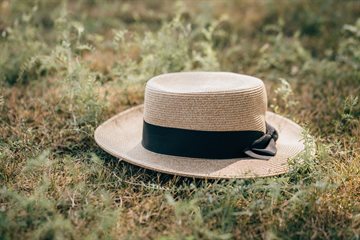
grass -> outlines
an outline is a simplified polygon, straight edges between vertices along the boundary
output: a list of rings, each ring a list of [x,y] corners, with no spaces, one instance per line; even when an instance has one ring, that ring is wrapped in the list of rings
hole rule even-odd
[[[360,4],[356,1],[187,1],[99,1],[95,0],[69,1],[37,1],[3,0],[0,6],[0,239],[149,239],[360,239],[360,106],[358,97],[360,89],[360,19]],[[306,152],[294,159],[290,173],[277,177],[243,180],[198,180],[162,174],[139,168],[118,160],[102,151],[94,142],[93,135],[95,127],[114,114],[142,102],[145,82],[154,75],[166,72],[190,70],[217,70],[238,72],[256,76],[264,80],[268,90],[269,108],[296,121],[312,135],[314,139],[307,139],[307,144],[316,143],[316,153]]]

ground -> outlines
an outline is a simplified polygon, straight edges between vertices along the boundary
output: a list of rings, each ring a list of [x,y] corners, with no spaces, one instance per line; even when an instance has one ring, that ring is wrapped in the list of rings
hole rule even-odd
[[[68,1],[42,0],[33,1],[1,0],[0,8],[0,239],[243,239],[360,239],[360,106],[358,97],[360,88],[360,1],[301,1],[234,1],[110,1],[90,0]],[[288,117],[306,129],[304,136],[307,146],[316,145],[316,152],[307,151],[291,161],[290,173],[275,177],[241,180],[199,180],[162,174],[132,166],[107,154],[96,145],[93,138],[94,128],[117,112],[142,103],[144,85],[149,78],[160,73],[191,70],[228,71],[252,75],[264,80],[269,98],[269,109]]]

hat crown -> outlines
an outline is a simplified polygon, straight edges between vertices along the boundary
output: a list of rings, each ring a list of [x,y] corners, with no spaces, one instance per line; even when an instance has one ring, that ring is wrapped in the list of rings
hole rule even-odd
[[[265,87],[263,83],[260,79],[246,75],[224,72],[183,72],[181,73],[170,73],[157,76],[148,81],[145,90],[144,115],[144,121],[151,124],[166,127],[194,130],[209,131],[260,131],[265,132],[266,128],[265,123],[265,115],[267,108],[267,99]]]

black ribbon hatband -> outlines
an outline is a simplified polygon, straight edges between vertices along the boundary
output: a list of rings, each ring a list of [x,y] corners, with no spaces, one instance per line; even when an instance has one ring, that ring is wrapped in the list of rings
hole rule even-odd
[[[266,123],[266,133],[259,131],[205,131],[191,130],[159,126],[148,123],[144,120],[143,127],[143,133],[142,144],[144,148],[153,152],[170,155],[186,157],[214,159],[223,159],[245,157],[250,157],[260,159],[268,159],[276,155],[276,141],[278,137],[277,131],[270,125]]]

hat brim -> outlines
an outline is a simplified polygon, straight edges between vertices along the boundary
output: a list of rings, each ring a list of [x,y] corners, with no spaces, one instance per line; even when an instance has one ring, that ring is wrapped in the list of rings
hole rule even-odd
[[[249,178],[271,176],[282,174],[289,171],[288,159],[295,156],[304,150],[304,144],[302,138],[302,128],[291,120],[271,112],[266,112],[266,121],[278,130],[279,137],[276,143],[277,147],[277,155],[267,160],[249,158],[218,159],[205,159],[182,157],[160,154],[152,152],[144,148],[141,143],[143,122],[143,105],[141,105],[127,110],[116,115],[105,122],[98,127],[95,132],[95,140],[100,147],[110,154],[132,164],[145,168],[161,172],[170,174],[190,177],[214,179],[219,178]]]

